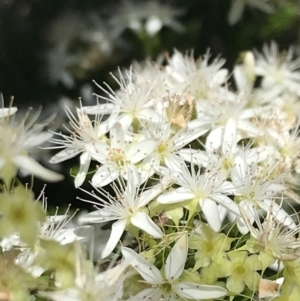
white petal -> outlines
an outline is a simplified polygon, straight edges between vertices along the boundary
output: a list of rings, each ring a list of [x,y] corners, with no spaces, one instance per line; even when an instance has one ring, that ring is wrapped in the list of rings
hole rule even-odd
[[[239,21],[239,20],[242,16],[244,10],[245,4],[245,0],[233,0],[233,2],[232,2],[228,17],[228,23],[231,25],[233,25]]]
[[[113,181],[118,177],[120,173],[117,167],[111,166],[109,167],[106,165],[102,166],[101,166],[93,177],[92,180],[92,185],[96,187],[101,187],[105,186]]]
[[[246,174],[247,169],[247,165],[244,157],[243,157],[239,155],[234,157],[234,166],[235,166],[232,170],[232,181],[235,182],[239,183],[241,181],[240,178],[244,177]],[[239,188],[238,186],[237,188]]]
[[[114,220],[116,219],[116,215],[112,214],[114,213],[104,209],[99,209],[88,213],[79,217],[79,222],[82,223],[100,223]]]
[[[200,201],[200,204],[204,215],[208,223],[215,232],[217,232],[220,230],[221,226],[221,222],[219,213],[218,206],[215,201],[214,201],[210,199],[204,199]]]
[[[117,120],[119,124],[121,124],[124,129],[128,129],[132,123],[133,119],[134,118],[130,115],[126,114],[119,116]]]
[[[237,217],[238,216],[232,213],[233,212],[228,211],[227,216],[228,219],[231,224],[234,224],[232,223],[236,222]]]
[[[159,194],[167,188],[171,182],[171,181],[170,177],[165,177],[161,179],[160,178],[160,183],[156,185],[151,188],[144,191],[140,194],[139,201],[139,208],[146,206],[149,202],[156,198]]]
[[[234,68],[233,73],[235,82],[239,91],[243,90],[244,92],[245,90],[247,91],[251,89],[252,87],[252,85],[248,78],[247,79],[246,73],[245,66],[241,65],[236,65]]]
[[[132,224],[138,228],[144,231],[150,235],[156,238],[160,238],[163,236],[163,232],[161,230],[152,220],[145,212],[137,212],[130,219]]]
[[[154,123],[157,123],[161,121],[161,115],[160,115],[155,111],[152,109],[147,108],[142,110],[139,113],[139,117],[140,119],[144,119],[149,120]]]
[[[184,269],[185,264],[186,262],[188,251],[188,237],[186,233],[184,233],[176,242],[167,258],[164,270],[165,270],[165,278],[170,282],[172,282],[180,277]]]
[[[225,195],[220,194],[216,194],[214,195],[213,196],[213,200],[217,201],[220,205],[224,207],[234,214],[240,216],[240,211],[238,206],[237,203],[236,203],[227,196]]]
[[[185,282],[181,282],[173,286],[174,291],[181,297],[184,299],[200,300],[207,299],[212,299],[219,298],[226,295],[227,294],[227,290],[221,287],[212,285],[205,285],[193,283]]]
[[[251,203],[245,200],[242,200],[239,204],[239,205],[241,208],[241,209],[246,215],[248,219],[246,223],[244,219],[245,218],[239,217],[237,219],[237,226],[241,234],[246,234],[248,233],[250,229],[249,228],[253,223],[255,219],[256,214],[255,210],[256,210]]]
[[[158,288],[149,288],[142,291],[136,295],[129,298],[127,301],[139,301],[143,300],[160,301],[161,299],[162,293],[160,289]]]
[[[62,180],[64,178],[63,175],[57,173],[52,171],[45,168],[41,165],[31,158],[26,156],[16,156],[12,158],[12,160],[15,164],[29,173],[40,178],[44,180],[53,182]]]
[[[230,118],[229,118],[224,129],[223,136],[222,149],[222,153],[225,154],[229,151],[230,153],[234,152],[234,150],[236,147],[236,137],[237,131],[236,126],[236,122],[234,119]]]
[[[109,132],[110,128],[109,126],[110,124],[108,120],[104,120],[106,121],[102,121],[97,127],[97,137],[102,137]]]
[[[186,132],[182,135],[178,136],[178,140],[177,138],[175,142],[176,149],[180,149],[191,142],[203,135],[209,130],[207,127],[201,127],[203,128],[198,128],[194,130],[190,130]]]
[[[23,145],[24,147],[25,148],[32,148],[40,145],[51,138],[53,135],[52,133],[48,132],[42,132],[37,134],[36,134],[31,137],[29,137],[26,141],[25,140]]]
[[[182,170],[182,159],[176,155],[172,154],[170,154],[165,157],[165,163],[167,167],[172,170],[181,172]]]
[[[104,248],[102,252],[101,257],[104,258],[110,255],[113,250],[116,246],[124,231],[126,226],[126,219],[122,219],[124,220],[119,220],[116,222],[112,224],[112,227],[110,237]]]
[[[91,115],[95,115],[110,114],[114,108],[115,107],[114,104],[110,103],[105,103],[107,104],[99,104],[95,106],[86,106],[82,107],[82,110],[88,114]]]
[[[91,236],[91,235],[94,231],[95,230],[94,226],[88,225],[83,225],[85,226],[80,226],[74,229],[74,233],[78,238],[78,240],[82,240],[87,238]]]
[[[125,136],[124,134],[124,130],[121,124],[120,123],[116,123],[113,127],[110,132],[110,140],[111,148],[114,149],[119,149],[124,150],[125,148],[125,144],[124,140]]]
[[[136,143],[131,146],[128,152],[128,157],[132,163],[136,163],[140,161],[145,158],[145,157],[151,153],[157,148],[158,144],[158,140],[156,139],[147,139]]]
[[[256,8],[266,13],[270,13],[274,12],[274,7],[272,5],[270,0],[271,3],[268,3],[266,2],[268,1],[251,1],[251,5]]]
[[[248,109],[244,109],[240,116],[240,119],[247,119],[255,117],[258,115],[259,115],[260,111],[258,111],[254,108],[250,108]]]
[[[278,222],[283,224],[283,225],[288,227],[291,229],[296,229],[297,227],[295,223],[289,214],[276,203],[273,201],[269,200],[265,200],[260,202],[259,203],[260,207],[266,211],[268,212],[270,209],[272,213],[273,213],[275,218]]]
[[[147,32],[150,36],[154,36],[156,33],[160,31],[163,25],[162,21],[157,16],[153,15],[147,21],[145,27]]]
[[[88,152],[89,152],[93,159],[94,159],[99,162],[104,164],[106,162],[108,155],[108,153],[110,150],[109,146],[102,142],[98,141],[99,142],[87,143],[86,142],[85,147],[87,151]]]
[[[238,120],[237,127],[238,129],[245,132],[248,136],[255,137],[263,135],[263,132],[252,124],[251,122],[247,121],[240,120],[239,122]]]
[[[81,227],[73,228],[61,229],[54,233],[54,237],[53,238],[61,244],[63,245],[74,242],[75,241],[81,241],[90,236],[94,229],[94,227],[92,226],[79,226]]]
[[[204,128],[203,127],[208,125],[212,122],[210,121],[203,120],[198,119],[194,119],[194,120],[188,122],[187,126],[189,130],[196,130],[200,128]],[[208,127],[207,130],[208,132]]]
[[[206,147],[207,151],[212,151],[216,149],[220,148],[220,147],[222,143],[222,138],[224,127],[219,127],[214,129],[208,134],[208,135],[206,139]]]
[[[121,248],[123,256],[127,261],[128,259],[130,263],[133,267],[142,277],[147,283],[152,284],[159,284],[164,282],[164,280],[160,272],[157,267],[156,267],[143,258],[131,249],[129,248],[123,247]]]
[[[48,161],[51,163],[56,164],[72,158],[76,156],[77,155],[82,152],[82,149],[78,148],[66,148],[55,155]]]
[[[273,263],[269,266],[267,267],[269,268],[273,270],[273,271],[280,272],[284,269],[284,265],[282,261],[278,261],[277,258],[274,263]],[[280,277],[279,279],[281,279]]]
[[[254,162],[260,162],[266,160],[273,152],[273,147],[264,146],[262,147],[258,147],[251,149],[245,151],[245,156],[247,164],[250,164]]]
[[[141,180],[141,183],[145,183],[148,180],[155,174],[155,170],[154,168],[142,165],[138,169],[138,173]]]
[[[45,224],[44,222],[44,224],[47,229],[49,225],[50,227],[49,223],[53,224],[57,224],[62,222],[68,218],[68,215],[54,215],[52,216],[47,216],[47,220]]]
[[[12,107],[8,108],[1,108],[0,111],[0,118],[4,118],[4,117],[12,115],[16,113],[18,109],[15,107]]]
[[[228,212],[227,208],[226,208],[222,206],[218,205],[219,212],[221,223],[223,222],[226,216],[230,213],[232,212]]]
[[[80,187],[83,183],[85,179],[90,165],[91,159],[91,157],[89,153],[87,152],[85,152],[81,154],[80,159],[80,169],[75,179],[75,186],[76,188]]]
[[[61,300],[65,301],[69,301],[80,300],[80,297],[78,291],[74,288],[71,288],[67,289],[59,291],[43,292],[39,292],[39,295],[48,299],[56,301],[61,301]]]
[[[249,231],[249,229],[244,220],[242,217],[238,217],[237,220],[237,226],[240,233],[244,235],[248,233]]]
[[[188,162],[192,162],[192,163],[201,165],[205,167],[208,165],[209,157],[207,152],[205,151],[190,149],[182,149],[178,151],[178,153],[182,159],[183,157],[183,159]]]
[[[163,204],[172,204],[188,200],[193,199],[195,196],[195,194],[190,190],[183,187],[180,187],[171,191],[161,195],[157,198],[157,202]]]
[[[139,186],[143,184],[142,179],[142,178],[139,173],[139,171],[135,165],[131,163],[127,163],[129,164],[124,165],[122,170],[121,171],[121,176],[127,181],[131,181],[132,184],[136,186],[135,187]]]
[[[216,73],[211,80],[210,85],[213,86],[219,86],[223,84],[223,82],[224,84],[228,75],[228,70],[223,68],[216,72]]]

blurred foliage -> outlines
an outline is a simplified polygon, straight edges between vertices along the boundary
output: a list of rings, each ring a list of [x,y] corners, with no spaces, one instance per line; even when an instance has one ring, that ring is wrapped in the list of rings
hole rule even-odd
[[[142,61],[147,58],[155,59],[162,54],[171,53],[175,47],[181,51],[193,49],[196,57],[210,49],[213,56],[221,55],[227,59],[226,67],[231,68],[242,51],[255,48],[260,49],[265,42],[275,39],[283,50],[293,45],[299,54],[300,40],[300,9],[298,0],[273,0],[274,12],[270,15],[258,9],[247,0],[234,0],[243,1],[245,6],[241,17],[233,27],[228,24],[228,14],[233,0],[169,0],[162,1],[126,0],[121,1],[95,0],[53,0],[49,1],[39,0],[1,0],[0,5],[0,88],[7,102],[11,95],[15,95],[15,102],[18,107],[24,107],[42,105],[47,112],[58,111],[58,118],[54,127],[59,131],[59,125],[67,121],[64,116],[63,105],[76,106],[78,102],[78,97],[83,96],[83,103],[92,104],[91,92],[101,93],[92,83],[93,78],[100,83],[105,81],[117,88],[109,73],[116,70],[118,66],[129,67],[133,60]],[[73,190],[73,179],[69,174],[76,171],[77,160],[72,160],[56,168],[66,176],[65,182],[49,186],[46,192],[52,204],[74,202],[77,195],[83,192]],[[43,183],[37,182],[36,190],[42,189]],[[47,158],[41,153],[41,159],[44,163]]]
[[[290,32],[291,31],[297,33],[297,26],[299,29],[299,19],[300,15],[299,4],[292,2],[288,2],[283,5],[273,14],[269,16],[263,29],[262,34],[267,40],[270,37],[274,38],[275,37],[280,37],[281,34]]]

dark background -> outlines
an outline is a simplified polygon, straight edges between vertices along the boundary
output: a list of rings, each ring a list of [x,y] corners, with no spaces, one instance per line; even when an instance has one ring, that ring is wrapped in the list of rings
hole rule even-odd
[[[221,55],[227,59],[226,67],[230,69],[238,58],[241,51],[261,48],[263,44],[275,40],[283,50],[292,45],[295,49],[295,54],[299,54],[300,20],[299,0],[275,0],[268,2],[273,4],[273,13],[266,13],[250,5],[246,5],[242,15],[235,24],[229,24],[228,16],[232,0],[181,0],[157,1],[151,4],[151,1],[57,0],[0,0],[0,89],[7,105],[10,97],[14,96],[14,103],[21,111],[31,106],[35,108],[42,106],[44,113],[39,117],[43,118],[53,112],[58,112],[50,127],[57,131],[62,130],[61,124],[67,123],[64,112],[65,103],[72,109],[78,104],[78,97],[83,97],[83,104],[90,105],[95,102],[91,92],[102,93],[92,82],[93,78],[99,83],[105,81],[116,87],[108,73],[115,71],[118,66],[129,67],[133,60],[142,61],[146,58],[156,59],[160,55],[167,52],[171,54],[174,48],[183,51],[194,50],[195,58],[209,49],[213,55]],[[46,190],[50,205],[59,205],[71,203],[78,207],[83,206],[75,197],[79,195],[84,196],[84,192],[74,189],[73,179],[70,173],[77,174],[78,157],[58,165],[46,165],[49,158],[56,152],[40,151],[35,155],[43,164],[64,174],[66,178],[62,183],[48,184]],[[151,35],[144,27],[149,17],[160,14],[163,26],[157,33]],[[35,178],[34,188],[37,193],[42,189],[44,183]],[[140,30],[130,29],[132,20],[139,21]],[[86,183],[83,188],[91,190],[90,184]],[[30,177],[23,180],[31,182]],[[169,14],[169,18],[164,17]]]

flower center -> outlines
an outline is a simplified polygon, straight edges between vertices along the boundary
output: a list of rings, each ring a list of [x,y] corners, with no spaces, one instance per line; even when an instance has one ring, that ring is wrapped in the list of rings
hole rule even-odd
[[[206,241],[205,249],[206,247],[206,252],[213,252],[214,250],[214,242],[212,241],[208,241],[207,243]]]
[[[109,156],[110,160],[114,162],[117,166],[121,167],[125,166],[126,160],[124,153],[125,152],[120,149],[112,149],[109,154]]]
[[[158,147],[157,150],[159,154],[161,154],[165,151],[166,147],[167,147],[165,143],[161,143]]]
[[[182,127],[186,124],[187,121],[189,121],[192,115],[193,109],[193,103],[191,98],[186,94],[181,95],[177,94],[173,94],[175,95],[168,96],[168,98],[164,98],[164,107],[166,108],[166,112],[168,120],[172,122],[172,124]]]
[[[227,172],[231,171],[232,167],[233,169],[234,164],[233,160],[231,159],[233,158],[227,157],[222,161],[221,168],[222,169]]]
[[[278,68],[272,68],[270,71],[270,75],[274,78],[277,83],[282,83],[284,77],[283,76],[282,71],[277,69]]]
[[[245,269],[243,265],[240,265],[236,267],[235,270],[236,273],[241,275],[245,273]]]
[[[165,282],[167,283],[164,283],[161,285],[161,289],[164,293],[168,293],[172,291],[172,284],[169,283],[169,282]]]

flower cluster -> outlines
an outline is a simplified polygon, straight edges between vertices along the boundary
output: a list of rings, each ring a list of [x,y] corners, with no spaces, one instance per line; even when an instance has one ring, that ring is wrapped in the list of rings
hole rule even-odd
[[[77,107],[75,116],[69,108],[65,108],[70,121],[69,134],[51,132],[50,140],[59,151],[51,158],[50,163],[59,163],[79,155],[80,168],[75,178],[75,187],[80,188],[90,175],[93,189],[83,201],[94,205],[94,211],[80,216],[79,221],[82,226],[68,231],[64,229],[70,218],[57,216],[46,218],[39,201],[33,202],[30,192],[18,185],[11,193],[3,185],[0,207],[3,237],[2,243],[3,257],[17,245],[21,252],[12,262],[12,270],[23,269],[25,285],[16,288],[0,284],[0,293],[9,294],[11,300],[25,300],[17,295],[35,295],[54,300],[144,300],[161,301],[218,299],[223,300],[295,300],[300,297],[300,245],[299,238],[300,226],[295,208],[300,201],[296,189],[300,171],[299,103],[300,61],[294,58],[292,49],[282,54],[273,42],[261,52],[246,52],[231,73],[224,67],[225,61],[220,58],[213,60],[208,52],[197,60],[191,55],[176,51],[161,64],[149,61],[112,75],[119,87],[116,92],[105,83],[101,86],[96,105]],[[107,271],[101,272],[86,259],[80,245],[92,234],[93,224],[110,224],[111,233],[101,252],[101,261],[109,264]],[[28,211],[35,212],[34,221],[27,221]],[[1,115],[8,115],[14,109],[2,110]],[[22,214],[20,204],[29,203]],[[19,226],[20,215],[26,228]]]

